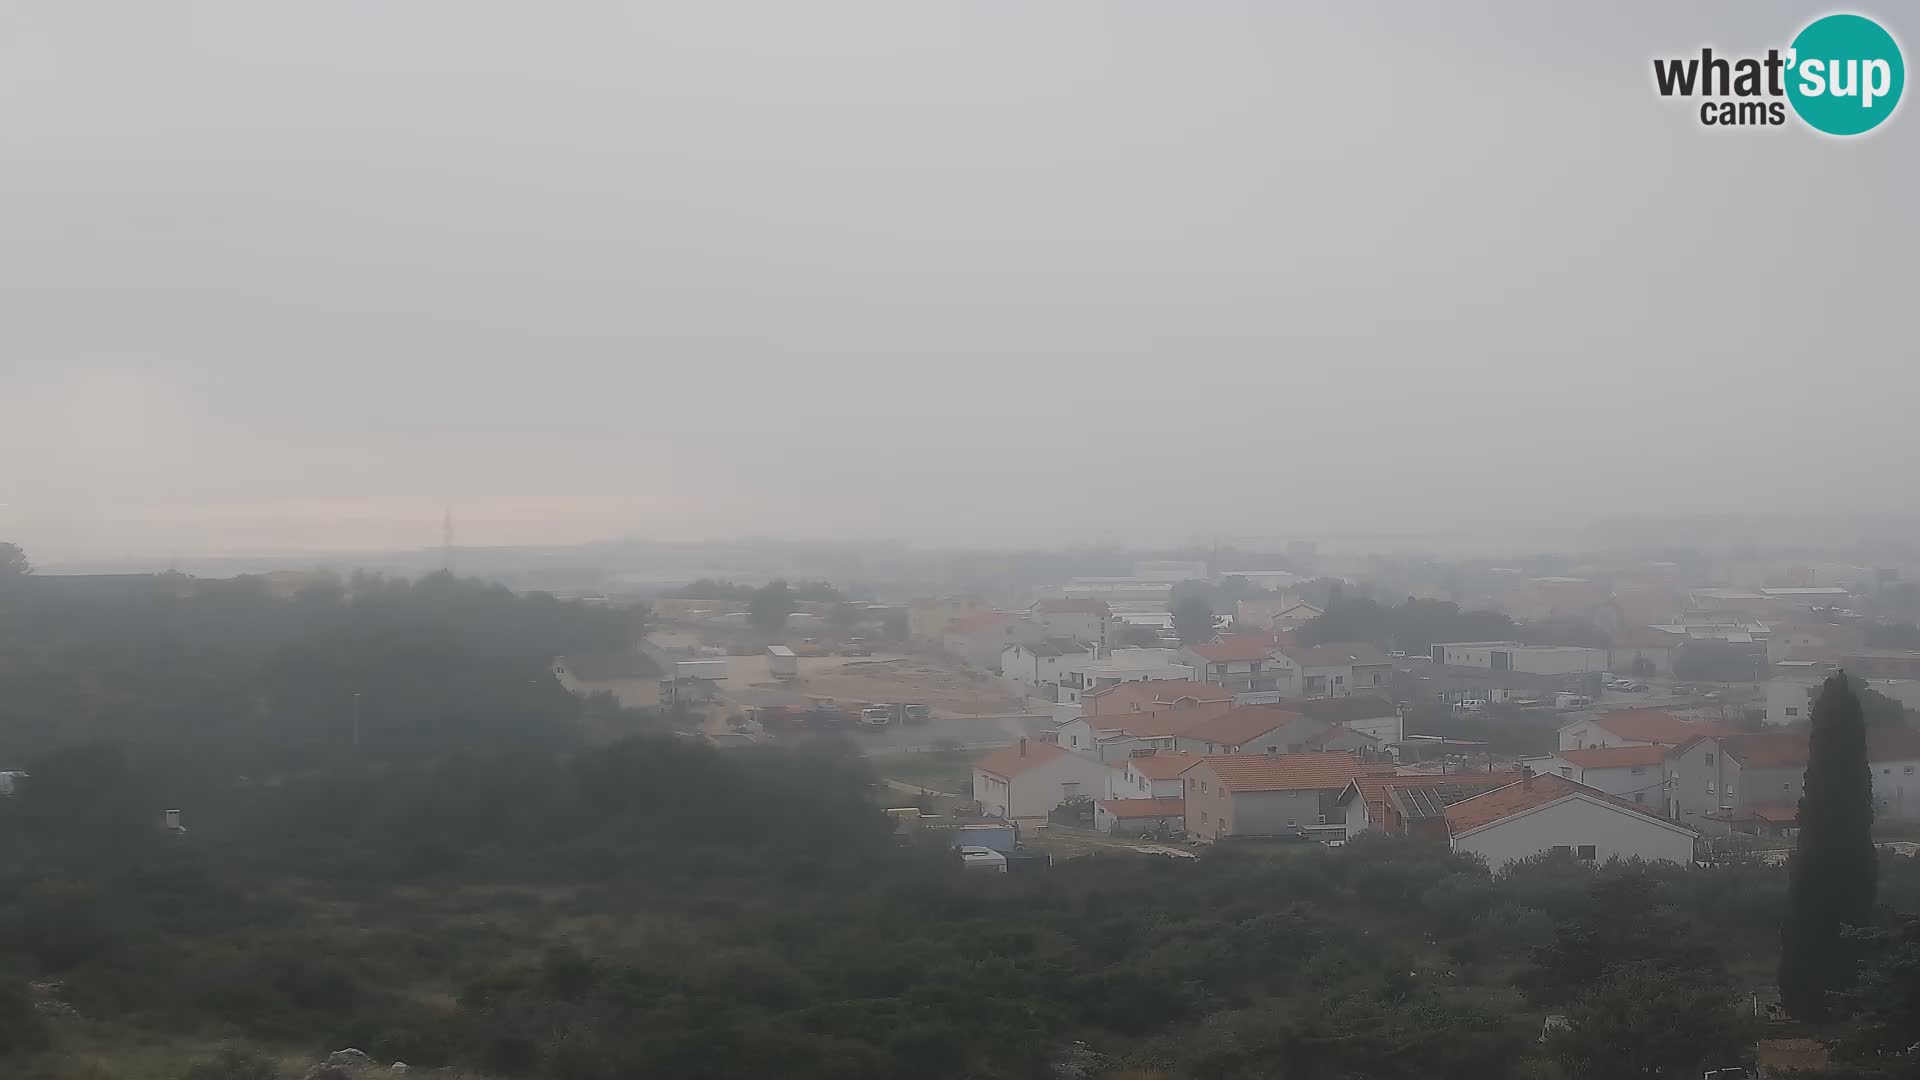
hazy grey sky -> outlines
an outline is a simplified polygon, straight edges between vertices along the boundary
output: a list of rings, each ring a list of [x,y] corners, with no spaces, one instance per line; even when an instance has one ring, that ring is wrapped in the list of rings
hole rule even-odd
[[[160,552],[217,553],[436,543],[443,505],[472,544],[741,533],[987,543],[1284,535],[1385,526],[1484,526],[1602,512],[1916,506],[1915,356],[1920,122],[1913,101],[1872,137],[1840,143],[1797,128],[1717,131],[1651,90],[1650,57],[1781,45],[1824,5],[1535,4],[953,3],[97,3],[64,1],[0,6],[0,532],[43,560]],[[1884,4],[1875,13],[1915,52],[1920,13]]]

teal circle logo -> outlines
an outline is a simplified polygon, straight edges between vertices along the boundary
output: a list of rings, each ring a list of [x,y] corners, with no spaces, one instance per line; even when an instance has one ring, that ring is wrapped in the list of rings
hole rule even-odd
[[[1904,86],[1904,63],[1898,43],[1874,20],[1852,14],[1835,14],[1820,18],[1802,29],[1791,44],[1787,96],[1796,114],[1808,125],[1823,133],[1839,136],[1863,135],[1885,121],[1898,105]]]

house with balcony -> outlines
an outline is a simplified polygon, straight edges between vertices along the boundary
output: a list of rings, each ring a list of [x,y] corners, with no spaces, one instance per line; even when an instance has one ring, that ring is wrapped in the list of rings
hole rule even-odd
[[[1196,681],[1228,690],[1237,695],[1258,693],[1277,694],[1281,697],[1296,696],[1291,660],[1277,659],[1271,639],[1263,635],[1231,635],[1214,642],[1184,646],[1176,656],[1178,662],[1192,668]]]

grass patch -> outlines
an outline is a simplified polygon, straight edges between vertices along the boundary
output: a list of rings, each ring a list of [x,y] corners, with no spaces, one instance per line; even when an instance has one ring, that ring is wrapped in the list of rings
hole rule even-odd
[[[966,795],[971,789],[973,764],[976,754],[957,750],[938,750],[932,751],[872,756],[868,760],[879,777],[937,791]]]

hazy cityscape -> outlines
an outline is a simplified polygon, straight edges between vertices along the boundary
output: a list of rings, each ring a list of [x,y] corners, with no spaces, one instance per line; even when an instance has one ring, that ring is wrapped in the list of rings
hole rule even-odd
[[[49,5],[0,13],[0,723],[0,1076],[49,1080],[758,1080],[1920,1080],[1920,489],[1897,478],[1912,457],[1916,144],[1895,22],[1776,0],[1730,6],[1146,3],[358,3],[281,7],[206,3]]]

